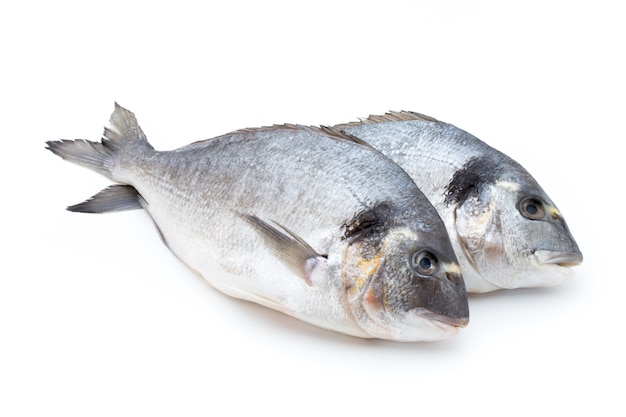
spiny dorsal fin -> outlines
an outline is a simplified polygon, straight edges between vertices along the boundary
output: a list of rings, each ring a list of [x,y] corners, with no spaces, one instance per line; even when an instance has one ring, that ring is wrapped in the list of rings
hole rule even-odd
[[[420,121],[437,122],[438,120],[432,117],[420,113],[408,111],[392,111],[382,115],[371,115],[366,118],[361,118],[359,121],[342,124],[334,126],[334,128],[339,130],[354,126],[359,126],[365,124],[373,124],[389,122],[418,120]]]
[[[417,120],[433,122],[437,121],[437,119],[419,113],[407,111],[403,111],[397,112],[393,111],[380,116],[372,115],[359,121],[331,126],[322,125],[318,126],[309,126],[289,123],[250,128],[244,128],[236,130],[225,135],[217,136],[220,137],[231,135],[259,132],[269,132],[283,130],[305,131],[330,137],[339,140],[355,143],[375,150],[375,148],[361,139],[342,130],[352,126],[358,126],[364,124],[371,124],[395,121],[400,121]],[[206,139],[194,143],[209,141],[213,139]]]
[[[331,126],[325,126],[323,125],[319,127],[321,131],[331,136],[342,140],[346,140],[352,142],[375,149],[371,145],[357,137],[346,132],[341,131],[341,130]]]
[[[358,138],[350,134],[343,132],[335,127],[322,125],[323,126],[310,126],[286,123],[284,124],[276,124],[271,126],[267,126],[252,128],[245,128],[237,130],[233,133],[267,132],[279,130],[284,130],[305,131],[317,134],[321,134],[327,136],[340,140],[344,140],[366,146],[370,147],[372,146]]]

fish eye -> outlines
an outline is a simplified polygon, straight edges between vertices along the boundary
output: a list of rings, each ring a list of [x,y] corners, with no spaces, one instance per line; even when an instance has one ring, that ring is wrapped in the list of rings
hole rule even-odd
[[[423,250],[413,253],[411,259],[411,265],[413,270],[420,274],[429,276],[433,274],[437,271],[438,267],[438,259],[431,251],[427,250]]]
[[[543,204],[539,199],[533,197],[529,197],[522,200],[519,206],[519,210],[523,216],[531,220],[538,220],[542,218],[545,214],[545,210]]]

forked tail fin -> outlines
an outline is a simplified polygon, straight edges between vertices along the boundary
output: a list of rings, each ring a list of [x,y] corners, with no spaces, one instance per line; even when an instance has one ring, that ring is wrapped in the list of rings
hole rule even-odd
[[[62,140],[46,142],[48,150],[64,159],[95,171],[114,181],[119,182],[115,176],[114,169],[124,165],[124,163],[153,150],[152,146],[148,142],[133,113],[116,103],[110,119],[110,127],[105,127],[103,137],[100,142],[84,140]],[[132,186],[124,184],[111,186],[97,194],[83,203],[68,207],[69,211],[74,211],[95,213],[142,208],[143,201],[138,193]]]
[[[62,158],[100,173],[113,180],[113,165],[128,156],[135,156],[139,153],[154,150],[148,142],[145,135],[139,126],[133,113],[116,103],[110,119],[110,127],[105,127],[102,140],[98,142],[83,140],[63,140],[46,142],[48,150]]]

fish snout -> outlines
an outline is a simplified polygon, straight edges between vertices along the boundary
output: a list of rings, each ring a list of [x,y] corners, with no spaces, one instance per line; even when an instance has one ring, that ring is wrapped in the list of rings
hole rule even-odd
[[[469,321],[469,306],[465,284],[461,273],[445,272],[445,279],[441,282],[439,300],[431,299],[432,303],[429,306],[429,318],[457,328],[465,327]]]
[[[581,264],[583,260],[583,254],[579,251],[566,251],[566,252],[546,250],[536,250],[534,255],[539,263],[544,264],[552,264],[561,266],[565,267],[569,267],[576,266]]]

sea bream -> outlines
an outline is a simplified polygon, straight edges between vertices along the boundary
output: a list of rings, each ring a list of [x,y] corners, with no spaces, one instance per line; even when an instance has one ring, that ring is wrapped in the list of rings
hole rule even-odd
[[[334,126],[338,130],[362,140],[373,146],[402,167],[434,205],[446,225],[462,270],[468,292],[487,292],[500,289],[551,286],[561,283],[572,275],[570,267],[582,263],[582,255],[560,211],[534,178],[517,162],[470,134],[452,125],[421,114],[410,112],[392,112],[382,116],[371,116],[358,122]]]
[[[149,144],[134,115],[117,104],[101,141],[65,140],[47,142],[48,149],[60,157],[99,172],[117,183],[79,204],[67,208],[72,211],[94,213],[143,208],[151,216],[167,246],[177,257],[224,293],[275,309],[321,327],[359,337],[407,341],[432,341],[452,336],[469,323],[468,303],[463,278],[446,230],[434,207],[401,168],[368,145],[332,129],[287,125],[243,130],[191,144],[172,151],[157,151]]]

